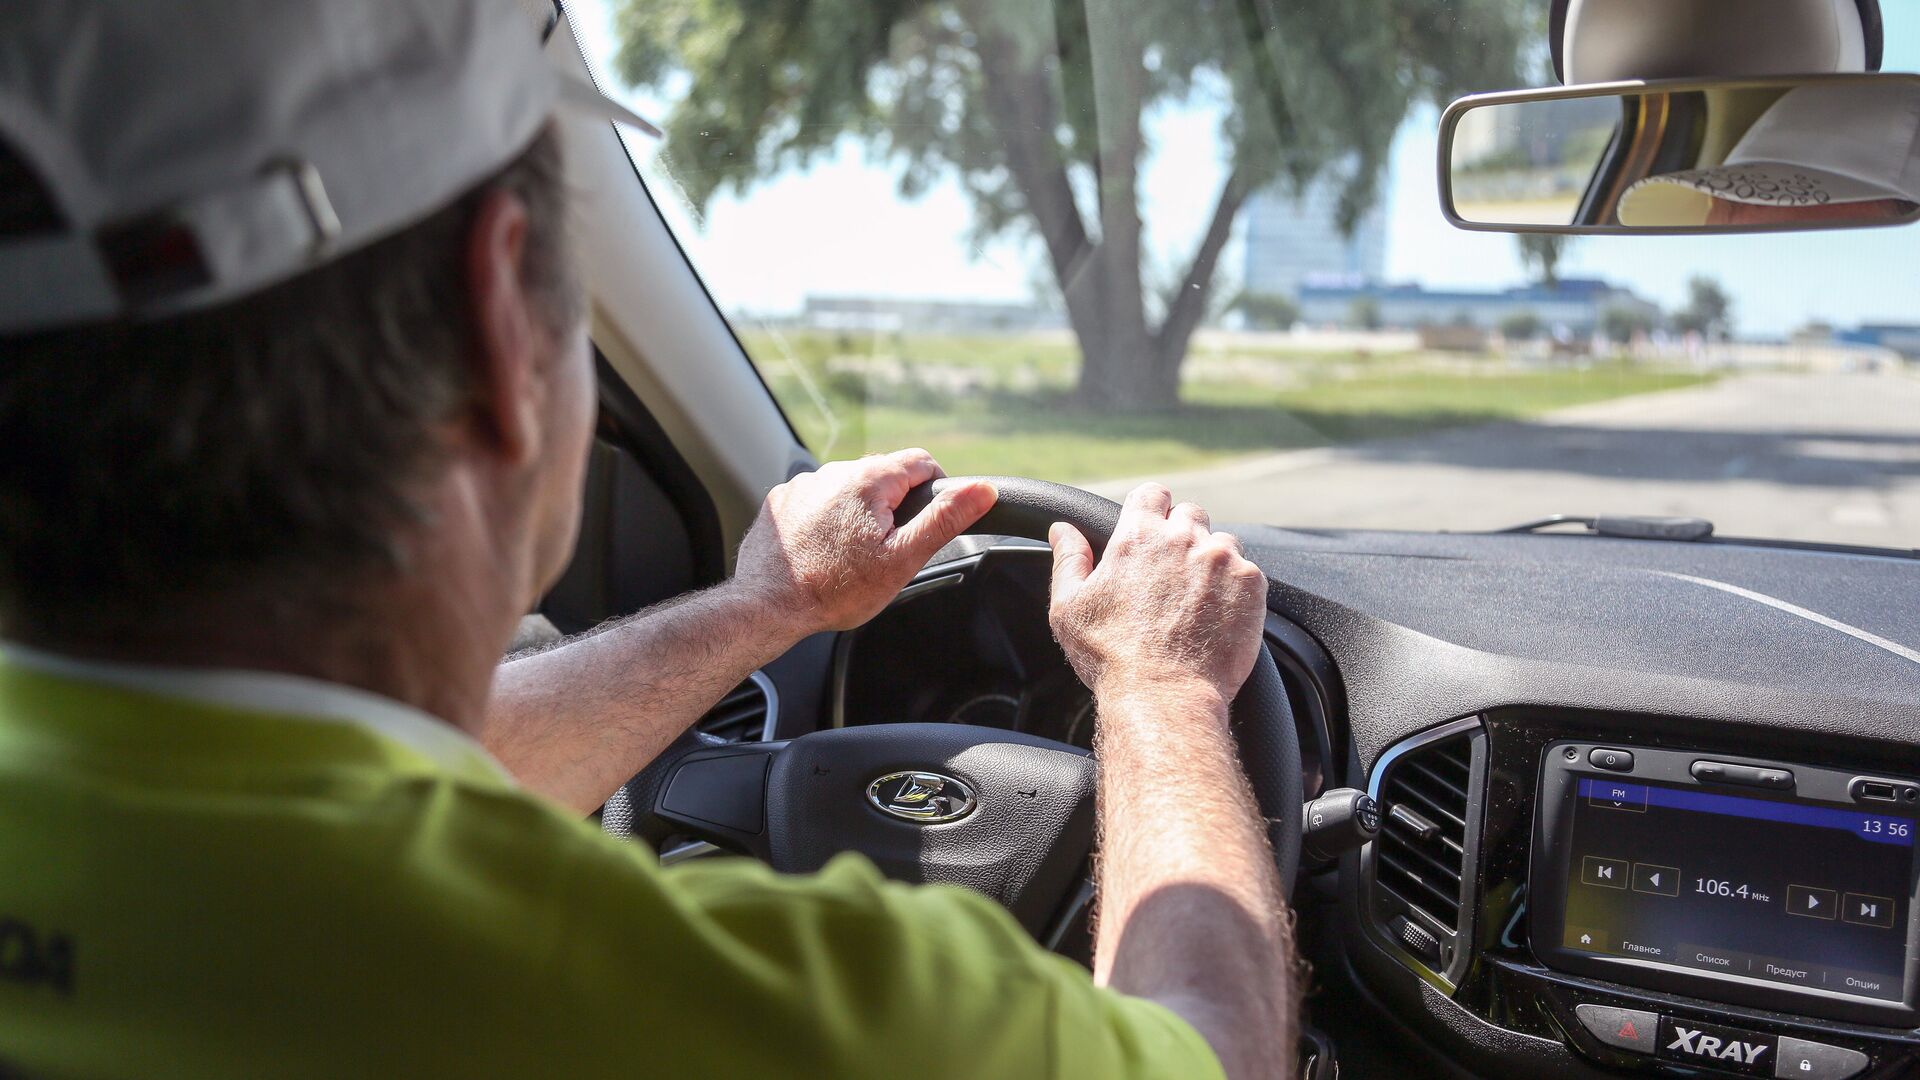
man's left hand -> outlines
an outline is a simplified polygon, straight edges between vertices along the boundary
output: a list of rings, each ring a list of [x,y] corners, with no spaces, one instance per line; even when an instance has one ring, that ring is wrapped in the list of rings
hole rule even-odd
[[[912,449],[830,464],[773,488],[741,545],[733,585],[766,605],[769,614],[791,619],[800,634],[855,628],[875,616],[938,550],[989,511],[998,495],[984,480],[947,489],[911,521],[896,529],[893,515],[911,488],[945,474],[926,450]]]

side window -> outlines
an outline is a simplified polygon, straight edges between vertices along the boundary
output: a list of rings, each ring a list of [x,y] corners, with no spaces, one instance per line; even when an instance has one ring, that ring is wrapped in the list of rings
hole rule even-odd
[[[724,551],[715,510],[695,477],[642,404],[600,361],[601,405],[599,423],[588,464],[579,541],[571,564],[541,605],[541,611],[562,633],[574,633],[718,580],[724,574]]]

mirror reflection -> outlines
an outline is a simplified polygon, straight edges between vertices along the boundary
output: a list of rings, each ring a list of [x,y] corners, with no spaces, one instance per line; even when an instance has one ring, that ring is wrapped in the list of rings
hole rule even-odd
[[[1920,213],[1920,80],[1906,75],[1761,84],[1685,84],[1497,102],[1467,108],[1458,115],[1445,153],[1453,212],[1464,222],[1495,227],[1738,230],[1756,228],[1867,226],[1910,220]]]

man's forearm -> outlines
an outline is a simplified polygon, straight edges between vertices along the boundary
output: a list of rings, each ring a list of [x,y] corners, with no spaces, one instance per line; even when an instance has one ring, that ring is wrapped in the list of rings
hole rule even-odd
[[[1097,740],[1100,771],[1099,903],[1095,979],[1118,990],[1158,1001],[1187,1018],[1208,1040],[1233,1079],[1287,1075],[1293,1067],[1295,998],[1291,923],[1254,798],[1239,764],[1223,700],[1204,686],[1185,688],[1161,684],[1102,696]]]
[[[805,633],[730,582],[658,605],[546,651],[507,662],[499,667],[481,740],[525,786],[584,813],[591,812],[751,672],[788,650]]]

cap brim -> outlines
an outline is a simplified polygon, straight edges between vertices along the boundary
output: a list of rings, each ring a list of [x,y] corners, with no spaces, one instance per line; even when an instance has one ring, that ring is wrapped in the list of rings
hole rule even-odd
[[[1663,174],[1640,180],[1623,193],[1617,211],[1620,222],[1630,226],[1679,226],[1704,224],[1715,200],[1760,206],[1801,207],[1836,205],[1908,198],[1899,191],[1827,170],[1774,161],[1754,161],[1731,165]]]
[[[664,138],[663,133],[659,127],[603,94],[590,84],[569,74],[559,76],[559,103],[563,107],[588,116],[629,125],[654,138]]]
[[[1685,187],[1714,198],[1751,205],[1800,206],[1840,204],[1906,197],[1887,186],[1863,181],[1834,171],[1781,161],[1749,161],[1712,168],[1691,170],[1650,177],[1633,186],[1669,184]]]

